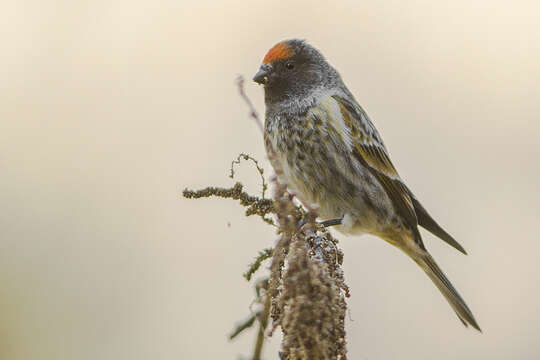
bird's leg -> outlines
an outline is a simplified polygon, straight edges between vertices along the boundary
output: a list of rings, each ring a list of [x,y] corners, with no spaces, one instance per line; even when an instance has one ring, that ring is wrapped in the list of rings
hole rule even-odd
[[[341,218],[337,218],[339,219],[333,219],[324,221],[319,223],[321,225],[324,227],[328,227],[332,226],[341,225],[343,219]]]
[[[300,221],[298,224],[298,229],[300,229],[309,221],[307,217],[304,216]]]
[[[323,226],[324,227],[329,227],[339,225],[343,224],[342,223],[343,218],[339,218],[337,219],[333,219],[320,222],[316,223]],[[310,220],[306,217],[305,217],[299,222],[298,229],[300,229]]]

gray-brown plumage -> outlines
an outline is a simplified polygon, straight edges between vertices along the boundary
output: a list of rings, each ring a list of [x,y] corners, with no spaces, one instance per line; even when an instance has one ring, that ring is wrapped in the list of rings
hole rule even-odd
[[[259,71],[253,80],[264,85],[266,109],[265,134],[265,144],[273,165],[281,170],[280,180],[306,204],[317,205],[322,220],[343,219],[337,229],[348,234],[371,234],[379,237],[399,248],[412,258],[426,273],[440,290],[463,323],[480,329],[471,311],[425,248],[418,228],[419,224],[461,252],[466,253],[462,246],[437,224],[404,183],[392,163],[381,137],[367,115],[344,84],[336,71],[315,48],[300,40],[287,40],[277,44],[268,52]]]

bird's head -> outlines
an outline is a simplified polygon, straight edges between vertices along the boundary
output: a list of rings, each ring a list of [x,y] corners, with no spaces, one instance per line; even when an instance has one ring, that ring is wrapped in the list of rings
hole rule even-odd
[[[267,100],[280,100],[293,97],[305,95],[316,89],[331,85],[335,81],[337,74],[334,69],[330,66],[321,53],[303,40],[292,39],[280,42],[271,48],[263,59],[263,63],[253,79],[258,84],[264,85]]]

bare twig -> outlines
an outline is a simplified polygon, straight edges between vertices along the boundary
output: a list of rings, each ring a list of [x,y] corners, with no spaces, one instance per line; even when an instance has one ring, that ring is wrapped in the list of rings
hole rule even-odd
[[[263,132],[264,134],[264,129],[263,124],[259,118],[258,114],[249,98],[245,93],[244,88],[244,83],[245,81],[242,75],[239,75],[236,80],[238,88],[239,93],[242,98],[246,103],[248,106],[250,110],[250,116],[257,124],[262,134]]]
[[[253,274],[257,271],[264,260],[271,258],[273,253],[273,249],[271,248],[267,248],[261,251],[260,251],[257,257],[253,263],[249,265],[249,267],[244,276],[248,281],[250,281]]]
[[[250,195],[243,191],[243,185],[238,182],[231,188],[209,187],[195,191],[187,189],[183,190],[183,196],[186,198],[203,198],[215,196],[218,197],[235,199],[236,200],[240,200],[241,205],[247,207],[246,216],[255,215],[259,215],[267,224],[274,225],[273,220],[269,218],[266,218],[266,215],[273,212],[273,201],[269,199],[263,199]]]
[[[230,178],[234,178],[235,173],[234,168],[234,164],[239,165],[241,160],[242,159],[252,161],[256,167],[257,170],[260,175],[262,182],[262,198],[265,199],[265,193],[268,187],[268,185],[266,182],[264,175],[264,169],[260,166],[258,161],[251,156],[247,154],[243,153],[240,153],[237,158],[231,162],[230,177]]]
[[[260,317],[260,311],[256,313],[252,314],[248,319],[238,325],[229,337],[230,340],[234,339],[237,336],[242,332],[247,329],[253,326],[255,320],[259,315]]]

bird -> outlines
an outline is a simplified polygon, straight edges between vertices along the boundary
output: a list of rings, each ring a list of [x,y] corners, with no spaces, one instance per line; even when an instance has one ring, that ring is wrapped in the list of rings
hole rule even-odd
[[[420,234],[419,225],[462,253],[467,254],[464,248],[436,222],[401,178],[389,157],[389,153],[376,127],[344,83],[339,73],[326,59],[318,49],[301,39],[289,39],[278,42],[267,52],[253,80],[264,87],[265,112],[264,143],[270,161],[278,176],[278,181],[287,185],[288,189],[304,204],[316,207],[322,224],[326,226],[334,225],[337,230],[348,235],[370,234],[382,239],[401,250],[419,265],[440,291],[465,326],[471,325],[476,330],[482,332],[470,309],[427,250]]]

